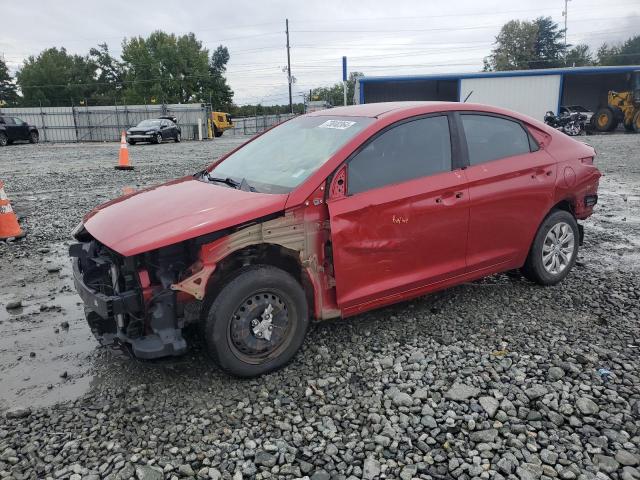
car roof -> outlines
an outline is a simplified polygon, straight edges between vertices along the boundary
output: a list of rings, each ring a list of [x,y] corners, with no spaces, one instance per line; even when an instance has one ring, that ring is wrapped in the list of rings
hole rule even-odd
[[[313,112],[306,115],[312,116],[343,116],[366,117],[376,118],[389,113],[412,109],[418,107],[431,107],[424,110],[438,111],[438,109],[456,102],[428,101],[406,101],[404,102],[383,102],[339,107]]]

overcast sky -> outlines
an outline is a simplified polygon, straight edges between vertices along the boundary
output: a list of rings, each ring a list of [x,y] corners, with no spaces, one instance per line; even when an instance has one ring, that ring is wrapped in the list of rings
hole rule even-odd
[[[122,38],[140,35],[145,36],[158,29],[178,34],[193,32],[211,50],[221,43],[229,48],[228,80],[235,93],[235,103],[288,103],[286,75],[281,69],[286,66],[285,18],[289,17],[292,71],[295,78],[294,101],[302,101],[302,93],[316,86],[330,85],[341,80],[341,56],[347,55],[349,71],[361,71],[370,76],[407,74],[478,71],[502,24],[511,19],[532,19],[543,14],[562,24],[564,0],[453,0],[449,1],[415,0],[325,0],[201,1],[197,2],[157,0],[147,1],[32,0],[28,3],[11,0],[1,0],[0,51],[14,73],[25,58],[51,46],[64,47],[71,53],[86,54],[91,47],[103,42],[108,43],[112,52],[120,55]],[[569,4],[568,43],[588,43],[594,51],[604,42],[618,42],[640,33],[640,0],[571,0]]]

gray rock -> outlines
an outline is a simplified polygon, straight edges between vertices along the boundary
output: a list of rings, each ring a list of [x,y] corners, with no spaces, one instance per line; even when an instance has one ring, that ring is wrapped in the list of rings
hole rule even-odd
[[[470,440],[474,442],[482,442],[486,443],[490,442],[494,442],[494,441],[498,435],[498,429],[486,429],[488,430],[474,431],[469,434]]]
[[[312,476],[311,475],[311,480],[330,480],[331,476],[328,472],[322,469],[320,470],[316,470]]]
[[[576,406],[580,412],[584,415],[593,415],[599,412],[599,407],[594,401],[589,398],[585,397],[580,397],[576,402]]]
[[[22,307],[22,301],[20,300],[15,300],[13,301],[9,301],[6,305],[6,310],[12,310],[17,309]]]
[[[478,388],[468,385],[460,383],[456,383],[444,394],[445,398],[455,401],[464,401],[477,396],[481,392]]]
[[[149,466],[143,465],[138,465],[135,469],[135,473],[138,480],[163,480],[164,477],[162,472],[156,469]]]
[[[626,467],[623,467],[622,472],[620,475],[621,480],[640,480],[640,470],[637,469],[633,467],[628,466],[624,466]]]
[[[507,475],[511,474],[514,470],[514,466],[512,462],[506,458],[503,457],[498,460],[497,465],[498,470],[506,475]]]
[[[555,366],[551,366],[548,371],[547,376],[550,381],[556,381],[561,379],[565,376],[565,372],[562,368]]]
[[[5,415],[7,419],[18,419],[28,417],[32,412],[30,408],[26,407],[19,407],[21,408],[16,408],[9,411]]]
[[[613,473],[620,468],[620,464],[612,457],[601,454],[597,454],[593,456],[593,461],[600,471],[607,473]]]
[[[640,463],[638,455],[632,453],[625,450],[618,450],[615,455],[615,460],[622,465],[627,466],[635,466]]]
[[[556,464],[558,459],[558,454],[549,450],[543,448],[540,452],[540,457],[543,462],[547,464],[552,466]]]
[[[400,474],[400,476],[401,480],[410,480],[417,475],[418,470],[416,465],[406,465],[402,470]]]
[[[499,401],[493,397],[486,396],[479,398],[479,402],[482,407],[490,418],[493,418],[499,408]]]
[[[537,399],[547,394],[548,391],[547,388],[542,385],[534,385],[529,388],[527,388],[524,392],[527,397],[532,401]]]
[[[365,479],[372,480],[376,478],[380,475],[381,467],[380,463],[373,458],[369,457],[364,461],[363,470],[363,478]]]
[[[195,473],[190,464],[183,464],[178,467],[178,472],[179,472],[181,476],[187,477],[191,477],[195,475]]]
[[[393,390],[390,394],[391,399],[395,406],[411,406],[413,402],[412,398],[409,394],[397,390]]]
[[[208,478],[211,480],[219,480],[223,477],[221,473],[218,469],[211,467],[209,468],[208,469]]]
[[[267,452],[263,451],[258,451],[255,456],[254,461],[256,465],[260,465],[268,467],[273,467],[276,463],[277,460],[275,456]]]

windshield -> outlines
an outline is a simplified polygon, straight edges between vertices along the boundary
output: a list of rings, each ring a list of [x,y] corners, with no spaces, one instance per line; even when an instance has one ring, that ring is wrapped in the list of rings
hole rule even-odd
[[[367,126],[373,123],[374,119],[361,117],[302,116],[289,121],[267,132],[229,156],[209,173],[209,177],[225,179],[230,178],[237,182],[244,180],[257,191],[269,193],[288,193],[299,185],[321,166],[340,148]]]
[[[160,125],[161,121],[159,120],[144,120],[137,125],[139,127],[155,127]]]

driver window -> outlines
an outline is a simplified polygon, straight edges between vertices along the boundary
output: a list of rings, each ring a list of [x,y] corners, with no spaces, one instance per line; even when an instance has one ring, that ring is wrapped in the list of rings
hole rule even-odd
[[[447,116],[441,115],[409,121],[389,129],[368,143],[348,164],[348,194],[354,194],[388,185],[394,184],[451,170],[451,143]]]

